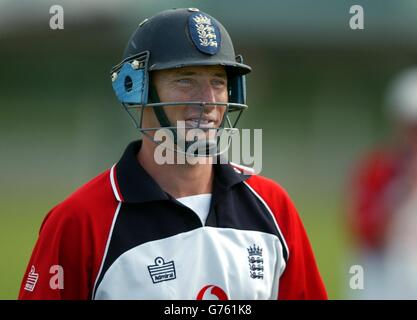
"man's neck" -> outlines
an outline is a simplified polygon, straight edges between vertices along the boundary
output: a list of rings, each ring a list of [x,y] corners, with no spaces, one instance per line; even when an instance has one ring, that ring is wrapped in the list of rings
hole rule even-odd
[[[154,153],[156,146],[153,142],[145,138],[142,143],[142,146],[137,156],[137,159],[141,165],[147,172],[158,184],[163,190],[175,198],[176,198],[212,192],[212,186],[214,174],[213,167],[210,163],[192,165],[187,163],[183,164],[163,164],[161,165],[155,162]]]

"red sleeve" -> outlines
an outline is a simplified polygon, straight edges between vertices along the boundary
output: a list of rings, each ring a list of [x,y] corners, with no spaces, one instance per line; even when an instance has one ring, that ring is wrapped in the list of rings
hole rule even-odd
[[[91,291],[90,282],[91,272],[91,241],[89,241],[86,226],[76,215],[72,215],[70,209],[59,206],[50,211],[42,224],[38,239],[34,249],[21,285],[19,299],[88,299]]]
[[[250,186],[258,193],[270,208],[274,216],[281,231],[288,248],[289,254],[286,267],[280,279],[278,299],[288,300],[315,299],[327,299],[327,295],[324,284],[320,275],[309,240],[301,220],[296,209],[285,190],[273,181],[259,176],[254,176],[247,181]]]
[[[108,173],[105,173],[83,187],[63,202],[51,210],[45,218],[40,229],[39,236],[22,281],[18,299],[69,299],[73,300],[90,299],[96,277],[100,268],[117,203],[114,198],[108,179]]]

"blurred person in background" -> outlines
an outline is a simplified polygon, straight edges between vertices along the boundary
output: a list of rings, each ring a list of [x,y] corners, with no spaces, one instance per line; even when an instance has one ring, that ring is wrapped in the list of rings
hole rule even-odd
[[[350,212],[349,218],[352,233],[355,239],[364,272],[364,287],[359,294],[359,298],[368,299],[378,299],[417,298],[417,140],[417,66],[401,72],[392,82],[387,91],[386,102],[388,118],[393,120],[394,130],[389,140],[368,154],[359,165],[352,177],[349,194]]]

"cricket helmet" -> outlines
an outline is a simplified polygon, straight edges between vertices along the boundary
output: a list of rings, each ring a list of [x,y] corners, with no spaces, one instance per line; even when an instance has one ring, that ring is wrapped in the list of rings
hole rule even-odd
[[[244,64],[241,56],[236,56],[232,41],[227,31],[221,23],[209,15],[195,8],[165,10],[148,19],[141,22],[130,38],[123,55],[123,60],[111,69],[112,87],[117,97],[131,117],[135,125],[141,132],[149,137],[148,132],[159,128],[142,128],[142,117],[144,108],[153,108],[161,127],[167,128],[176,133],[176,125],[170,122],[164,110],[165,106],[186,105],[200,107],[202,116],[205,105],[213,105],[226,107],[221,126],[218,130],[233,130],[243,110],[247,108],[246,101],[245,75],[251,71],[250,67]],[[160,102],[158,95],[151,81],[152,71],[162,70],[193,66],[210,66],[217,65],[224,66],[227,74],[228,92],[228,102],[180,101]],[[236,114],[235,120],[231,122],[231,113]],[[133,112],[140,107],[140,112]]]

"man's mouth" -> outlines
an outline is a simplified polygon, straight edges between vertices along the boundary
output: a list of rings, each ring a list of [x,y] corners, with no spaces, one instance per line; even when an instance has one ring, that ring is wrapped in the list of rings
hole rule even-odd
[[[198,118],[189,118],[185,120],[185,123],[186,127],[190,127],[195,128],[199,127],[200,128],[215,128],[216,126],[216,122],[217,122],[215,118],[207,117],[202,117],[200,120],[200,117],[196,117]]]

